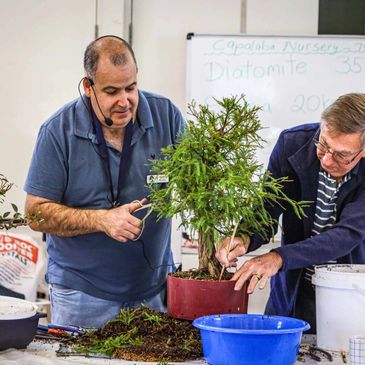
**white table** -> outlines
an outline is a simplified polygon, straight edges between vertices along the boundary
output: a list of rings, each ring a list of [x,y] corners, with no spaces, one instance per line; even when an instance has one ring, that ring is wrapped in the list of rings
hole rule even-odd
[[[142,364],[146,365],[159,364],[155,362],[139,362],[114,359],[88,358],[81,356],[57,357],[55,352],[59,346],[57,343],[53,344],[37,341],[33,341],[26,350],[20,350],[10,349],[0,352],[0,365],[7,365],[69,365],[73,364],[90,365],[133,365]],[[344,364],[339,354],[334,354],[334,362],[323,361],[319,362],[306,358],[304,362],[296,362],[296,365],[312,365],[316,364],[325,365],[339,365]],[[196,360],[182,363],[170,363],[168,364],[181,365],[201,365],[208,364],[203,360]]]

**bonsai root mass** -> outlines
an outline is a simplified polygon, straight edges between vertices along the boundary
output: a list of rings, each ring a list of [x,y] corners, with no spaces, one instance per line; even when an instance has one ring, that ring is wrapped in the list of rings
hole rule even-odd
[[[103,327],[97,330],[89,332],[75,339],[69,340],[69,344],[75,352],[84,354],[87,356],[102,354],[115,358],[134,361],[182,362],[199,358],[203,356],[200,339],[199,330],[193,327],[190,321],[175,319],[163,313],[156,312],[146,307],[136,309],[123,309],[115,319],[109,322]]]

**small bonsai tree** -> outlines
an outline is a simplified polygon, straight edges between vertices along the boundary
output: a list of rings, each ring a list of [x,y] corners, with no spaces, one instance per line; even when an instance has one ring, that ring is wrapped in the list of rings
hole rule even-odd
[[[215,111],[206,105],[197,105],[193,101],[189,106],[189,114],[194,118],[187,121],[186,132],[176,145],[162,149],[162,159],[153,161],[153,173],[160,175],[167,175],[169,179],[167,186],[162,188],[157,185],[153,185],[150,199],[159,217],[172,217],[177,213],[181,218],[181,225],[193,233],[198,232],[199,250],[199,270],[208,272],[213,278],[218,278],[222,267],[215,258],[215,246],[223,236],[242,236],[257,233],[269,239],[273,232],[274,221],[265,209],[265,204],[290,204],[300,218],[304,216],[303,207],[306,202],[295,202],[283,193],[283,184],[287,182],[287,178],[274,179],[257,160],[256,153],[262,146],[264,141],[259,135],[262,126],[257,114],[259,107],[249,105],[242,95],[216,100],[219,110]]]

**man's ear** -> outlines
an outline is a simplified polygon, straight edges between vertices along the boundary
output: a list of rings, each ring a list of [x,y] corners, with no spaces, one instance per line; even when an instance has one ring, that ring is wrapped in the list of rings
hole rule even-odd
[[[85,77],[83,79],[82,85],[83,83],[84,92],[86,96],[90,98],[91,94],[91,84],[89,78]]]

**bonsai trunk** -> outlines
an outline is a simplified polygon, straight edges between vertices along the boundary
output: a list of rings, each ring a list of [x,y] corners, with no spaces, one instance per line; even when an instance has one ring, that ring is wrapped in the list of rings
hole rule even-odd
[[[215,242],[214,232],[210,232],[206,233],[199,231],[199,270],[207,271],[214,279],[218,279],[220,275],[221,267],[222,267],[219,262],[215,257]]]

